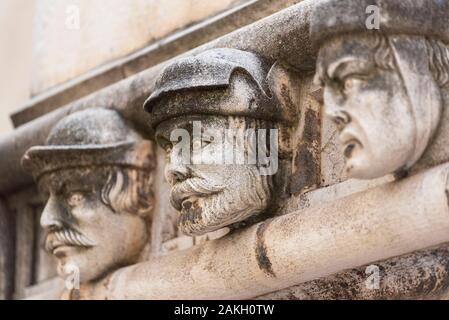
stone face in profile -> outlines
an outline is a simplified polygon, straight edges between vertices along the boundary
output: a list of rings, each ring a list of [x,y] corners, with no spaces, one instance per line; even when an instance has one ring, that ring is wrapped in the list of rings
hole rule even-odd
[[[324,87],[324,101],[326,114],[337,124],[346,162],[346,170],[349,177],[365,179],[377,178],[390,173],[405,173],[417,163],[434,137],[441,118],[443,103],[441,89],[449,83],[449,50],[442,40],[448,40],[444,25],[448,26],[449,3],[444,1],[439,4],[435,2],[408,1],[407,15],[400,3],[393,1],[379,1],[381,18],[380,31],[368,31],[363,22],[367,17],[366,10],[367,1],[356,2],[355,1],[328,1],[315,9],[311,23],[312,37],[316,45],[320,47],[317,65],[316,82]],[[425,12],[430,12],[433,18],[430,24],[420,29],[416,27],[416,19],[420,18]]]
[[[280,124],[294,120],[293,105],[287,105],[286,100],[292,101],[288,85],[288,72],[278,65],[271,67],[254,54],[234,49],[213,49],[195,56],[177,60],[167,66],[158,79],[155,90],[145,104],[145,109],[152,114],[153,124],[158,144],[165,149],[170,160],[166,167],[166,178],[172,187],[171,194],[171,203],[180,212],[179,227],[182,232],[188,235],[197,235],[212,231],[259,216],[269,207],[274,197],[276,185],[276,173],[278,169],[278,140]],[[272,157],[260,162],[262,153],[258,147],[264,145]],[[283,90],[284,95],[280,97],[278,90]],[[278,184],[278,190],[283,188]]]
[[[47,233],[45,244],[46,250],[55,256],[58,262],[58,272],[61,277],[78,276],[81,285],[94,282],[121,267],[135,263],[140,260],[145,253],[148,244],[152,207],[151,174],[154,164],[151,141],[145,140],[126,123],[115,111],[99,108],[94,108],[69,115],[58,123],[49,134],[45,145],[33,147],[27,151],[22,161],[23,167],[35,177],[41,191],[47,195],[48,200],[41,217],[41,225]]]

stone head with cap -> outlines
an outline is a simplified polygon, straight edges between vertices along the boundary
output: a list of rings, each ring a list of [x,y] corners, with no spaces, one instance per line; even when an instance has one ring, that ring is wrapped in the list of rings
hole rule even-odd
[[[46,231],[45,247],[58,261],[58,272],[62,278],[77,276],[81,284],[91,282],[99,279],[120,267],[132,264],[142,259],[148,247],[153,198],[151,187],[151,174],[154,167],[153,147],[151,142],[142,138],[116,111],[102,108],[93,108],[87,110],[76,112],[60,120],[52,129],[44,145],[31,147],[22,158],[22,167],[34,176],[41,192],[47,196],[47,202],[41,217],[41,225]]]
[[[404,1],[386,0],[328,0],[320,3],[315,7],[311,17],[311,37],[315,48],[319,50],[315,80],[324,87],[324,101],[326,114],[336,123],[346,162],[346,170],[349,177],[365,179],[377,178],[390,173],[403,174],[412,168],[422,156],[434,136],[440,122],[443,104],[441,89],[449,83],[449,52],[446,44],[449,40],[449,0],[408,0]],[[371,27],[371,21],[378,21],[378,26]]]
[[[170,197],[172,206],[180,212],[179,228],[186,235],[199,235],[228,226],[236,226],[261,216],[267,211],[274,197],[277,172],[281,169],[277,162],[283,157],[283,145],[277,144],[281,139],[283,125],[288,126],[295,118],[292,92],[289,85],[291,78],[286,68],[276,63],[271,65],[255,54],[235,49],[220,48],[206,51],[196,55],[178,59],[168,64],[158,78],[153,92],[144,105],[145,111],[150,112],[157,143],[164,149],[169,157],[165,172],[167,180],[172,187]],[[269,158],[261,156],[269,154]]]

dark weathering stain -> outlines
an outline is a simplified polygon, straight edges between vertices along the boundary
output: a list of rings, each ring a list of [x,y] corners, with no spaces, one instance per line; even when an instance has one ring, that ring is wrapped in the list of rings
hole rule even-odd
[[[258,226],[256,233],[256,246],[255,251],[258,264],[259,268],[265,272],[268,275],[272,277],[277,277],[273,270],[271,262],[267,255],[267,250],[264,241],[264,233],[270,223],[270,219]]]
[[[320,183],[320,175],[321,171],[320,162],[320,150],[318,146],[320,145],[320,127],[321,123],[319,114],[311,109],[308,109],[305,114],[305,123],[304,130],[301,142],[297,149],[296,157],[294,161],[295,171],[291,178],[289,187],[292,194],[297,194],[304,190]]]
[[[447,187],[445,191],[446,197],[446,199],[449,207],[449,190]]]
[[[181,222],[182,224],[191,223],[196,224],[202,221],[202,208],[198,206],[196,202],[194,203],[193,203],[189,201],[185,201],[183,204],[182,215],[180,216]]]
[[[444,191],[446,194],[446,199],[448,207],[449,205],[449,175],[447,175],[446,180],[446,189]]]

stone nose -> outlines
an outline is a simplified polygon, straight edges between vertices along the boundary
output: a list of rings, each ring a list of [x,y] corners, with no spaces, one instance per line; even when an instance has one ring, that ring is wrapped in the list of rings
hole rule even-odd
[[[185,180],[189,177],[190,173],[190,172],[189,168],[185,165],[181,164],[169,163],[166,166],[165,171],[165,175],[167,182],[171,185],[173,185],[177,183]]]
[[[332,120],[336,124],[338,128],[342,128],[342,127],[350,122],[351,118],[348,112],[344,110],[342,106],[340,105],[329,91],[329,90],[325,89],[324,98],[325,112],[326,116]]]
[[[52,230],[60,228],[63,226],[62,219],[62,212],[63,208],[59,205],[57,201],[53,195],[50,196],[43,211],[41,216],[40,223],[43,228],[47,230]]]

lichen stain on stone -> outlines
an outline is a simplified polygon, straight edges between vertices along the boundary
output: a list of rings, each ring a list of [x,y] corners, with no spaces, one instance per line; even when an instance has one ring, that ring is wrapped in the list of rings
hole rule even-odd
[[[267,249],[264,242],[264,233],[270,223],[270,219],[258,226],[256,233],[256,245],[255,252],[258,265],[261,270],[271,277],[277,277],[272,268],[272,264],[267,254]]]
[[[320,120],[319,115],[315,111],[308,109],[305,114],[305,124],[302,142],[298,149],[295,159],[294,164],[296,171],[293,175],[290,184],[290,193],[295,194],[300,193],[300,192],[320,183],[320,165],[319,156],[320,152],[317,148],[320,140]]]
[[[445,191],[447,203],[448,203],[448,208],[449,206],[449,189],[446,189]]]
[[[185,201],[183,205],[182,213],[180,217],[180,224],[185,226],[190,225],[201,224],[205,223],[203,221],[202,208],[195,202],[193,203],[189,201]]]

